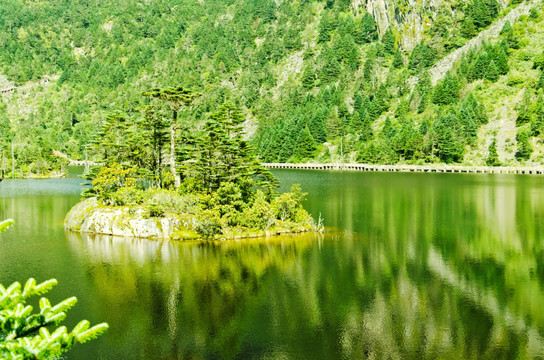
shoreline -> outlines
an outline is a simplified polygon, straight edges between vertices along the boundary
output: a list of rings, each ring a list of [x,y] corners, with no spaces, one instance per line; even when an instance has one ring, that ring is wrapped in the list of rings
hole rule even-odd
[[[312,170],[339,171],[382,172],[408,172],[431,173],[462,173],[485,174],[515,174],[538,175],[544,175],[544,165],[536,166],[481,166],[459,165],[436,164],[414,165],[409,164],[397,165],[388,165],[357,163],[261,163],[265,168],[272,169],[289,169]],[[15,180],[36,179],[59,179],[68,177],[68,172],[52,172],[44,175],[30,174],[24,177],[15,177]],[[12,176],[6,176],[0,180],[12,180]]]
[[[356,163],[262,163],[263,166],[270,169],[292,169],[315,170],[340,171],[384,172],[391,172],[450,173],[469,173],[492,174],[519,174],[544,175],[544,166],[524,167],[498,166],[499,167],[485,166],[447,165],[446,164],[428,165],[383,165]]]
[[[27,176],[20,177],[18,176],[12,177],[11,174],[7,175],[3,178],[0,178],[0,181],[5,180],[17,180],[38,179],[58,179],[65,178],[69,177],[67,172],[59,171],[54,171],[46,174],[35,174],[31,173],[26,175]]]

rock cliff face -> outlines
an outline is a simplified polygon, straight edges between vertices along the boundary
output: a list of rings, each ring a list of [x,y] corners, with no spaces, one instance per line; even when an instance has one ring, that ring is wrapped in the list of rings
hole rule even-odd
[[[373,15],[377,23],[378,29],[380,36],[390,27],[396,30],[399,42],[399,47],[406,51],[410,51],[424,38],[424,30],[430,27],[437,13],[437,9],[446,1],[443,0],[355,0],[352,4],[356,10],[365,10]]]
[[[128,207],[124,208],[110,208],[101,206],[94,197],[81,202],[74,206],[66,216],[64,225],[66,229],[80,232],[111,235],[129,237],[171,239],[195,239],[200,237],[194,229],[195,225],[195,220],[194,216],[188,215],[180,215],[170,214],[160,218],[151,218],[147,216],[145,211],[141,209],[132,210]]]
[[[455,11],[451,9],[452,1],[440,0],[353,0],[352,5],[357,11],[362,10],[368,11],[376,20],[380,36],[386,31],[388,27],[392,27],[397,33],[399,47],[405,51],[411,51],[425,36],[425,31],[431,27],[440,9],[447,11],[453,16],[456,16]],[[508,2],[507,0],[499,0],[498,3],[504,8]]]

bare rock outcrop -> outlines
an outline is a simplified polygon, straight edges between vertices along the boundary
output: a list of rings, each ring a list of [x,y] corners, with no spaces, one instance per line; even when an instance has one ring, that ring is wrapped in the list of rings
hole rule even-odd
[[[376,19],[379,34],[381,35],[390,27],[398,30],[398,35],[399,46],[406,51],[410,51],[424,38],[424,30],[431,26],[438,9],[444,2],[443,0],[410,0],[403,2],[392,0],[355,0],[351,3],[357,13],[363,9],[370,13]]]
[[[168,239],[187,239],[200,237],[195,230],[195,216],[185,215],[167,214],[161,218],[149,217],[143,209],[133,209],[126,207],[107,207],[100,205],[96,198],[90,198],[75,205],[66,216],[64,224],[66,229],[86,233],[101,234],[128,237]]]

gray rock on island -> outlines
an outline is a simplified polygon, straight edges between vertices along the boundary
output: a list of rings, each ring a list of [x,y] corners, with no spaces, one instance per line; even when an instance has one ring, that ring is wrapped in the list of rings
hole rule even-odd
[[[195,216],[191,215],[181,215],[169,214],[159,218],[148,216],[146,211],[142,209],[136,209],[128,207],[110,207],[101,205],[96,198],[89,198],[75,205],[66,216],[64,223],[65,229],[87,233],[102,234],[129,237],[171,239],[194,239],[200,237],[194,229],[195,223]]]

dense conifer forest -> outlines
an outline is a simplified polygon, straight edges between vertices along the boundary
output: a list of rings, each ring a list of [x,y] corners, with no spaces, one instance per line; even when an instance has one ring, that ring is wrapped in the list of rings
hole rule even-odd
[[[152,96],[141,96],[152,89],[182,86],[200,96],[175,111],[176,156],[183,157],[183,143],[194,134],[198,134],[225,102],[240,109],[241,123],[262,160],[269,162],[289,162],[444,163],[487,164],[498,165],[539,164],[543,161],[544,111],[541,98],[544,85],[543,16],[539,2],[513,23],[505,22],[499,36],[483,40],[434,81],[428,71],[440,59],[459,48],[523,3],[517,1],[475,0],[468,2],[439,1],[434,9],[420,2],[392,4],[395,16],[382,16],[378,1],[360,2],[344,0],[309,1],[237,0],[211,1],[50,1],[26,1],[8,0],[0,2],[0,90],[5,90],[0,97],[0,142],[4,163],[9,172],[13,157],[17,176],[46,172],[61,167],[63,159],[53,156],[53,150],[67,154],[70,159],[105,160],[105,149],[95,146],[97,137],[122,142],[123,148],[135,143],[150,148],[166,165],[171,154],[171,142],[136,132],[129,139],[116,138],[115,129],[125,123],[145,123],[145,110],[153,101]],[[173,105],[163,101],[157,121],[171,118]],[[415,16],[425,21],[414,27],[411,21]]]

